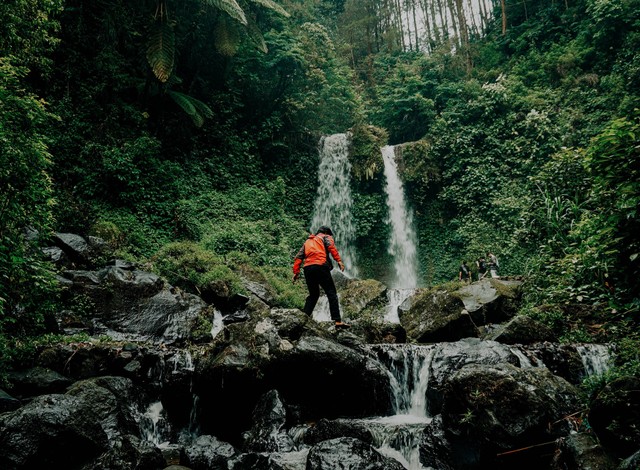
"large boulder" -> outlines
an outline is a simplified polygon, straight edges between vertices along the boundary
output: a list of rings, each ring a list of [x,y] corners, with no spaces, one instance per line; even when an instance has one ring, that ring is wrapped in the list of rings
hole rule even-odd
[[[580,432],[582,433],[573,433],[559,440],[560,446],[559,445],[560,454],[558,458],[559,464],[565,468],[585,470],[615,470],[618,466],[618,460],[606,452],[592,433]]]
[[[303,449],[298,451],[283,453],[273,452],[275,453],[248,453],[240,454],[233,458],[228,463],[228,470],[305,470],[307,461],[308,449]]]
[[[365,416],[388,413],[390,406],[390,378],[385,368],[365,351],[340,344],[339,339],[344,333],[326,329],[298,310],[273,310],[266,316],[260,316],[243,323],[227,325],[225,335],[218,336],[210,348],[197,358],[192,391],[200,396],[199,405],[205,431],[234,444],[241,433],[251,428],[251,412],[263,394],[270,390],[277,390],[287,409],[287,414],[293,422],[343,416]]]
[[[86,322],[93,325],[93,334],[108,334],[113,337],[124,337],[131,339],[161,341],[168,344],[183,341],[189,338],[191,327],[202,314],[213,315],[208,306],[200,297],[186,293],[167,284],[155,274],[143,271],[125,269],[115,266],[111,266],[98,271],[64,271],[63,276],[73,282],[70,291],[77,295],[83,295],[90,299],[92,306],[90,312],[92,316]]]
[[[492,340],[507,344],[526,344],[539,343],[548,341],[552,342],[557,340],[557,335],[547,326],[525,315],[517,315],[506,323],[498,326],[484,337],[484,339]]]
[[[348,470],[404,470],[405,468],[399,461],[384,456],[368,444],[354,438],[343,437],[322,442],[312,447],[308,454],[306,470],[333,470],[337,469]]]
[[[474,364],[493,365],[508,363],[518,366],[522,365],[511,347],[492,341],[485,341],[474,338],[467,338],[456,342],[436,344],[429,371],[429,380],[427,390],[428,411],[433,415],[440,413],[443,402],[443,396],[447,380],[463,367]]]
[[[252,420],[252,427],[248,432],[244,434],[244,445],[243,447],[246,452],[287,452],[293,450],[294,446],[293,441],[289,435],[282,431],[286,421],[286,410],[279,396],[277,390],[271,390],[261,397],[253,411]]]
[[[220,440],[213,436],[207,435],[201,435],[188,445],[184,449],[181,461],[192,470],[227,470],[227,461],[236,455],[237,453],[233,446]]]
[[[458,296],[443,290],[436,291],[422,291],[416,294],[406,303],[410,305],[408,309],[404,307],[399,310],[399,319],[407,334],[407,339],[422,343],[428,343],[444,341],[455,341],[462,338],[479,336],[479,330],[471,317],[465,309],[464,303]]]
[[[364,280],[358,279],[354,279],[343,287],[340,291],[340,304],[343,311],[343,317],[350,319],[358,319],[366,316],[374,318],[383,316],[385,307],[387,304],[386,294],[387,288],[384,284],[376,280],[370,279]]]
[[[632,376],[625,376],[614,380],[606,385],[598,394],[591,404],[588,418],[591,426],[603,446],[620,458],[627,458],[640,448],[640,379]]]
[[[38,396],[28,404],[15,411],[0,415],[0,447],[2,451],[2,467],[8,470],[19,469],[35,469],[44,466],[63,468],[78,467],[94,460],[109,448],[108,435],[101,426],[99,414],[87,403],[79,397],[55,394]]]
[[[53,241],[58,249],[61,250],[64,254],[58,252],[52,247],[45,251],[45,254],[50,255],[52,260],[59,264],[63,264],[69,260],[72,266],[90,268],[100,263],[106,252],[107,244],[102,238],[90,236],[85,238],[79,235],[70,233],[55,233],[53,237]]]
[[[521,294],[520,289],[522,281],[495,279],[486,279],[486,278],[465,286],[456,291],[456,295],[460,297],[464,304],[465,308],[473,317],[476,324],[497,323],[507,320],[515,315]]]
[[[34,367],[26,370],[16,371],[9,373],[9,381],[11,384],[11,390],[13,394],[22,398],[45,394],[58,393],[62,393],[72,382],[72,380],[53,370],[43,367]]]
[[[467,468],[489,468],[493,465],[504,467],[504,459],[512,459],[513,468],[519,465],[518,459],[523,458],[538,462],[539,468],[544,468],[548,452],[526,454],[510,453],[498,459],[502,453],[546,442],[552,442],[557,438],[569,434],[569,426],[563,418],[581,409],[577,389],[565,380],[552,374],[546,368],[518,368],[511,364],[504,363],[495,365],[475,364],[464,366],[447,381],[442,412],[444,426],[454,445],[465,452],[454,453],[454,458],[464,460],[456,463],[455,467],[463,465]]]

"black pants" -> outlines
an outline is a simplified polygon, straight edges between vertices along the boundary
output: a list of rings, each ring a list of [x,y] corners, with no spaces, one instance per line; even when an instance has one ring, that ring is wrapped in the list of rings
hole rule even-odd
[[[311,316],[319,298],[321,286],[327,296],[329,304],[331,318],[335,321],[341,321],[337,292],[330,270],[327,266],[317,265],[304,266],[304,274],[309,293],[305,302],[304,311],[307,315]]]

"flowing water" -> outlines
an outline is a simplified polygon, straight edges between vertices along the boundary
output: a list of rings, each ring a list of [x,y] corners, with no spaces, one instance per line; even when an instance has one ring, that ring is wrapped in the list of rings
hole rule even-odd
[[[351,277],[358,277],[358,269],[354,250],[355,234],[355,226],[352,215],[351,176],[351,165],[348,159],[349,138],[348,134],[334,134],[322,138],[320,142],[320,163],[318,173],[318,187],[311,227],[313,234],[322,225],[328,226],[332,229],[337,248],[345,265],[345,274]]]
[[[413,215],[407,206],[402,182],[399,177],[395,157],[395,146],[386,146],[381,149],[384,165],[384,172],[386,179],[385,191],[387,195],[388,215],[388,221],[391,226],[391,235],[388,250],[394,261],[394,276],[390,282],[391,287],[409,289],[418,287],[417,251],[416,246],[417,237],[413,225]]]
[[[612,359],[610,348],[607,344],[581,344],[576,346],[576,349],[581,358],[586,376],[595,376],[604,374],[610,367]]]

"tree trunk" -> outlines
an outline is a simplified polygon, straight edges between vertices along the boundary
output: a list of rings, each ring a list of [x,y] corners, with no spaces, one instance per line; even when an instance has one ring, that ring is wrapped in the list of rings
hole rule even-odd
[[[505,0],[501,0],[502,20],[502,35],[506,34],[507,25],[506,4]]]

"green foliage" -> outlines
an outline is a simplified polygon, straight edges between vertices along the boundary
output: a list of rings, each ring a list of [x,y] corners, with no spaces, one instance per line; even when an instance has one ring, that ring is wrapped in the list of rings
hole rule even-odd
[[[380,174],[384,166],[381,153],[381,149],[387,142],[387,134],[383,129],[368,125],[359,124],[353,127],[351,131],[349,155],[349,159],[352,167],[352,173],[357,180],[367,179],[371,179]]]
[[[188,292],[199,294],[207,290],[215,289],[215,285],[219,283],[223,284],[230,295],[244,292],[241,281],[225,263],[221,257],[193,242],[176,242],[165,245],[151,258],[152,268],[160,275],[166,278],[170,284],[179,287]]]

